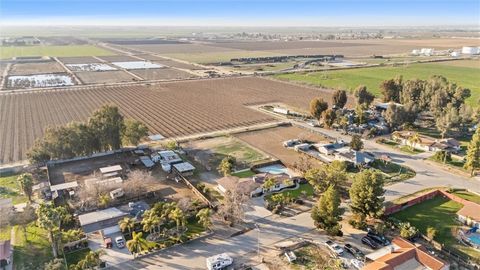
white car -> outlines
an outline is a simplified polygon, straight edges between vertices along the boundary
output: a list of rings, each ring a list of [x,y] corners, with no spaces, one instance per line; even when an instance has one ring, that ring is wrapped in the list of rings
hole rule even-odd
[[[120,249],[124,248],[125,246],[125,242],[122,236],[119,236],[115,238],[115,242],[117,247]]]
[[[357,259],[352,259],[350,262],[352,266],[356,269],[360,269],[359,270],[363,268],[366,265],[363,262]]]
[[[339,245],[330,240],[329,240],[325,242],[325,244],[331,251],[340,256],[343,255],[344,252],[343,248]]]

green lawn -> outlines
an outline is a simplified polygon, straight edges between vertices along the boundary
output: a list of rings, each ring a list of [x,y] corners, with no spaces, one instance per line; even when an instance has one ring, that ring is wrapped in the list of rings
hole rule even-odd
[[[235,176],[241,178],[245,178],[254,176],[256,174],[253,171],[249,170],[243,170],[245,171],[241,171],[236,173],[232,173],[232,176]]]
[[[15,269],[38,269],[38,267],[49,261],[53,258],[51,246],[47,237],[47,232],[40,228],[36,227],[34,223],[31,223],[27,228],[27,235],[25,239],[23,230],[19,226],[15,227],[15,231],[14,260]]]
[[[374,168],[382,172],[383,173],[388,175],[388,179],[386,179],[386,182],[394,182],[406,180],[415,176],[416,172],[411,169],[407,167],[391,162],[386,163],[380,160],[376,160],[370,165]]]
[[[0,177],[0,198],[12,198],[13,204],[17,204],[27,202],[27,197],[23,195],[23,194],[20,190],[17,180],[17,178],[19,174],[11,174],[9,175],[4,175]]]
[[[460,210],[463,206],[463,205],[454,201],[440,197],[435,198],[413,206],[392,215],[392,217],[400,220],[409,222],[418,229],[421,233],[426,234],[427,227],[435,227],[437,230],[437,235],[435,239],[437,242],[445,244],[447,247],[451,247],[469,255],[476,257],[480,257],[480,252],[476,251],[472,248],[466,247],[458,243],[452,233],[453,228],[457,227],[456,212]]]
[[[352,69],[323,72],[284,74],[275,75],[276,78],[297,81],[309,84],[331,88],[339,88],[349,90],[353,90],[359,85],[366,85],[369,90],[377,96],[381,96],[379,86],[382,81],[401,75],[406,79],[427,79],[433,75],[442,75],[463,87],[471,89],[473,95],[466,101],[471,105],[478,105],[477,101],[480,97],[480,86],[477,81],[480,76],[480,67],[465,66],[459,66],[454,64],[454,60],[450,66],[446,62],[436,63],[432,63],[412,64],[407,66],[389,67],[379,67]]]
[[[305,192],[307,197],[310,197],[314,195],[314,188],[308,183],[304,184],[300,184],[299,188],[292,190],[288,190],[280,192],[281,194],[282,192],[285,196],[289,195],[288,196],[294,199],[299,197],[303,195],[304,191]],[[266,195],[265,198],[267,201],[272,195],[271,193],[270,195]]]
[[[79,250],[69,253],[68,252],[65,256],[67,263],[68,266],[75,264],[84,259],[85,257],[91,250],[90,248],[87,248]]]
[[[231,156],[235,157],[237,161],[244,162],[248,164],[251,164],[258,161],[265,159],[265,156],[250,147],[244,143],[232,138],[232,139],[228,140],[224,143],[219,144],[212,148],[213,152],[222,156]]]
[[[480,196],[474,193],[466,191],[467,190],[455,190],[455,191],[451,193],[466,200],[476,203],[480,205]]]
[[[99,56],[114,55],[114,53],[110,51],[94,46],[89,45],[67,45],[63,46],[0,46],[0,59],[6,59],[14,57],[39,56],[64,57],[93,56]]]

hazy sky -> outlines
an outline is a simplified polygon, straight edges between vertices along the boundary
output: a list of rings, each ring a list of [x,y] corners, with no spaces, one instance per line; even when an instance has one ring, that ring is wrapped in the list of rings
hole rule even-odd
[[[39,25],[61,24],[146,25],[215,26],[386,26],[445,25],[480,25],[480,0],[443,0],[439,1],[429,0],[335,0],[295,0],[285,1],[263,0],[210,0],[204,1],[180,0],[26,0],[0,0],[0,24]]]

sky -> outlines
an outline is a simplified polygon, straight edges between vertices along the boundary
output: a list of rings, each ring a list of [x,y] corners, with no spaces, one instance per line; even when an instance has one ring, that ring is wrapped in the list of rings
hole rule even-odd
[[[257,0],[113,0],[0,0],[0,24],[5,25],[139,25],[198,26],[343,26],[411,26],[480,25],[480,0],[362,0]]]

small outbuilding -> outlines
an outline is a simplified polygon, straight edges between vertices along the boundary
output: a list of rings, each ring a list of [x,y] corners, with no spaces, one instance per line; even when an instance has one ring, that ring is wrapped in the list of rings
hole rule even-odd
[[[183,163],[178,163],[173,165],[173,169],[179,173],[184,176],[189,176],[193,175],[195,168],[193,165],[188,162],[181,162]]]

